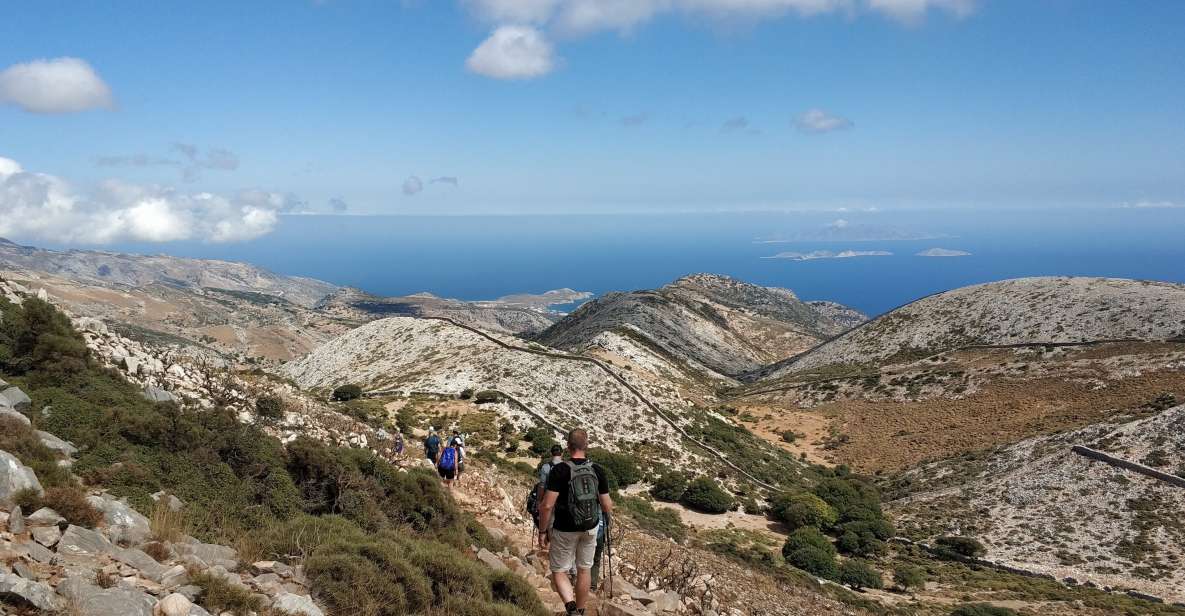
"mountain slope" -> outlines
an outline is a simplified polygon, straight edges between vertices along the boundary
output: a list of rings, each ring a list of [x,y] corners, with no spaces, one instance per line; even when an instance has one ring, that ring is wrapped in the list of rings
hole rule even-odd
[[[538,336],[539,341],[550,346],[572,350],[585,350],[607,331],[628,338],[675,363],[681,363],[710,377],[733,376],[805,350],[819,341],[847,329],[854,312],[849,310],[842,318],[836,304],[817,307],[799,300],[790,290],[757,286],[717,275],[697,274],[682,278],[659,289],[608,294],[586,304]]]
[[[945,534],[961,534],[976,537],[987,546],[989,559],[1057,577],[1138,590],[1175,601],[1185,600],[1185,528],[1179,514],[1185,507],[1185,488],[1092,459],[1071,450],[1075,446],[1089,446],[1115,457],[1153,467],[1168,474],[1185,472],[1185,406],[1178,406],[1145,418],[1092,426],[1076,431],[1026,440],[981,458],[958,459],[924,466],[905,474],[902,483],[912,495],[890,504],[901,530],[922,540]]]
[[[1001,345],[1031,343],[1070,343],[1118,339],[1165,340],[1185,335],[1185,285],[1122,279],[1073,277],[1037,277],[1001,281],[961,288],[923,298],[866,323],[802,355],[764,369],[754,375],[771,380],[794,373],[842,365],[879,364],[914,359],[969,345]]]

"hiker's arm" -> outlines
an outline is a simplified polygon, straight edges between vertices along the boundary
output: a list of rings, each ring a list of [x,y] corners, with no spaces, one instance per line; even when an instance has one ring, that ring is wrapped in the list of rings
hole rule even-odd
[[[552,514],[559,495],[558,492],[546,490],[539,504],[539,513],[540,545],[546,545]]]
[[[607,494],[600,494],[598,498],[599,498],[600,505],[603,512],[607,515],[612,513],[614,504],[611,497]]]

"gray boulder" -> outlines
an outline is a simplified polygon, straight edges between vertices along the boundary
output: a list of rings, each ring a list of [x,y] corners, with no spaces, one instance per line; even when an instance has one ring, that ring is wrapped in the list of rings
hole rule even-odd
[[[72,525],[66,529],[58,544],[58,553],[63,555],[74,556],[88,555],[95,556],[113,553],[114,547],[106,537],[99,532]]]
[[[280,611],[302,616],[324,616],[323,611],[315,605],[310,597],[289,593],[284,593],[277,596],[273,604],[273,608]]]
[[[7,452],[0,450],[0,505],[10,504],[12,496],[24,489],[33,489],[39,494],[45,494],[43,489],[32,469],[24,465],[14,456]]]
[[[132,567],[138,570],[147,578],[159,583],[160,579],[166,568],[144,552],[138,549],[132,548],[128,549],[115,549],[111,556],[117,561]]]
[[[0,406],[0,418],[9,418],[26,425],[31,425],[30,419],[23,414],[9,407]]]
[[[177,552],[183,556],[192,556],[211,567],[219,566],[227,570],[234,570],[238,568],[238,552],[232,548],[215,544],[199,543],[180,543],[173,545]]]
[[[64,601],[56,595],[51,587],[43,583],[25,579],[13,574],[0,573],[0,599],[20,604],[25,603],[45,613],[51,613],[64,608]]]
[[[54,561],[56,555],[51,550],[33,540],[22,540],[12,544],[14,551],[19,554],[23,554],[35,561],[44,564],[48,564]]]
[[[103,513],[106,525],[105,532],[110,539],[115,542],[136,545],[146,540],[150,532],[150,521],[143,515],[133,509],[124,501],[107,494],[87,497],[87,502]]]
[[[44,431],[36,430],[35,432],[42,444],[51,449],[59,452],[68,457],[72,457],[78,450],[76,446],[72,443],[59,438],[52,434]]]
[[[60,530],[57,526],[39,526],[31,528],[31,535],[36,542],[47,548],[51,548],[59,541],[62,534]]]
[[[26,518],[27,523],[31,526],[59,526],[66,522],[66,519],[52,509],[47,507],[42,507]]]
[[[8,532],[17,535],[24,533],[26,529],[26,524],[24,515],[20,506],[16,506],[9,515],[8,522]]]
[[[27,410],[31,407],[32,401],[23,391],[16,387],[11,386],[0,392],[0,396],[5,397],[11,407],[19,411]]]
[[[101,589],[95,586],[81,585],[79,595],[75,600],[80,612],[89,616],[152,616],[153,608],[156,602],[154,598],[140,590],[128,588],[119,588]]]
[[[152,402],[179,402],[176,396],[170,392],[159,387],[153,386],[145,388],[141,395]]]
[[[477,559],[495,571],[508,571],[509,569],[503,561],[496,555],[483,547],[477,554]]]

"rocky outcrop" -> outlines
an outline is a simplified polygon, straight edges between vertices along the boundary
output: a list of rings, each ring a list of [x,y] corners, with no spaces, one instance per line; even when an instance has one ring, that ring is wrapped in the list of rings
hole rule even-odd
[[[32,469],[24,465],[13,455],[4,451],[0,451],[0,505],[11,503],[12,497],[22,490],[31,489],[40,494],[44,491],[38,479]]]

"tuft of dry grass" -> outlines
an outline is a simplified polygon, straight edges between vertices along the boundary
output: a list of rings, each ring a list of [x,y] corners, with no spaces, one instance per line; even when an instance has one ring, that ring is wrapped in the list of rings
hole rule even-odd
[[[171,550],[166,543],[158,541],[152,541],[142,546],[141,550],[158,562],[164,562],[170,559],[173,555]]]
[[[169,507],[165,499],[161,499],[154,504],[150,517],[151,538],[158,542],[179,542],[188,529],[187,521],[183,511],[175,511]]]

